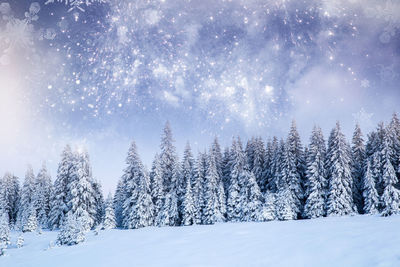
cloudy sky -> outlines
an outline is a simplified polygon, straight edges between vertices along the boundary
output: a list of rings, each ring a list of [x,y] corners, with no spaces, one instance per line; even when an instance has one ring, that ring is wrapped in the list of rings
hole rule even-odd
[[[393,112],[400,112],[400,2],[393,0],[334,0],[330,1],[248,0],[107,0],[87,5],[78,1],[52,0],[0,0],[0,172],[11,171],[22,178],[29,162],[37,171],[42,161],[46,161],[54,177],[61,150],[68,143],[77,148],[87,148],[90,153],[95,177],[102,181],[105,191],[112,190],[122,173],[126,152],[132,139],[136,140],[144,162],[149,166],[154,153],[158,151],[161,131],[167,119],[171,122],[179,153],[188,139],[195,151],[203,150],[217,135],[223,145],[228,145],[233,135],[240,135],[245,139],[256,134],[265,138],[286,135],[292,119],[296,120],[305,144],[314,123],[320,125],[327,135],[337,119],[341,122],[346,134],[349,138],[357,121],[365,132],[371,131],[379,121],[387,121]]]

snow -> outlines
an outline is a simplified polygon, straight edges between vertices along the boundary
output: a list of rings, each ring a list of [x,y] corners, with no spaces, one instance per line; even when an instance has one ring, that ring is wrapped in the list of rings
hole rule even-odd
[[[57,232],[44,231],[41,235],[34,233],[24,234],[25,242],[23,248],[17,249],[15,245],[19,233],[13,231],[11,240],[14,245],[6,251],[7,255],[0,258],[0,266],[26,267],[33,266],[76,266],[224,266],[400,266],[400,232],[397,227],[400,223],[400,216],[385,217],[360,215],[348,217],[335,217],[294,221],[278,221],[259,223],[223,223],[207,226],[167,227],[150,227],[134,230],[116,230],[100,231],[99,235],[90,232],[85,243],[70,247],[66,246],[47,249],[50,242],[56,240]]]

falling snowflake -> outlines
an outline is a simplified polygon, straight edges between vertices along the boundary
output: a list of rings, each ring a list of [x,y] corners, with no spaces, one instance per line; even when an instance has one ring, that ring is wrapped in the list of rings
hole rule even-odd
[[[361,124],[363,126],[368,128],[373,127],[373,123],[374,124],[372,121],[373,113],[369,113],[364,110],[364,108],[362,108],[356,113],[354,113],[352,114],[354,122],[357,123]]]
[[[107,1],[105,0],[47,0],[45,3],[45,5],[55,3],[53,2],[63,3],[67,6],[69,7],[68,12],[70,12],[74,10],[78,10],[83,12],[85,11],[83,7],[81,6],[88,6],[95,3],[104,3]]]
[[[366,88],[370,87],[370,83],[369,80],[365,79],[361,81],[361,87]]]

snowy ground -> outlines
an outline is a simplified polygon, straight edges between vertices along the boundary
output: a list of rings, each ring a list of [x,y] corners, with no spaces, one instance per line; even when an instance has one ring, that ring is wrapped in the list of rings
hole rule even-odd
[[[86,242],[73,247],[57,247],[47,250],[49,243],[56,239],[57,232],[45,232],[41,235],[31,233],[25,235],[25,244],[23,248],[17,249],[15,245],[17,233],[12,234],[13,246],[7,250],[7,255],[0,258],[0,267],[59,266],[112,266],[116,267],[129,266],[274,266],[400,266],[400,215],[384,218],[376,216],[353,216],[355,217],[326,218],[311,220],[257,223],[228,223],[209,226],[173,227],[157,228],[153,227],[136,230],[117,230],[101,231],[97,237],[92,232],[88,234]]]

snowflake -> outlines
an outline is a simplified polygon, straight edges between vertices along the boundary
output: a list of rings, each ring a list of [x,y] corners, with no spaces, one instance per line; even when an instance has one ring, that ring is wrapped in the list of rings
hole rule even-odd
[[[48,0],[44,3],[47,5],[47,4],[51,4],[55,2],[62,3],[66,4],[65,5],[70,7],[68,10],[68,12],[72,11],[76,9],[81,11],[83,12],[85,11],[83,7],[81,6],[85,5],[88,6],[95,3],[104,3],[107,1],[105,0]]]
[[[369,80],[365,79],[361,81],[361,87],[366,88],[367,88],[371,85],[370,84]]]
[[[373,127],[373,124],[372,119],[373,113],[368,113],[363,109],[365,108],[361,108],[357,113],[353,113],[352,115],[355,123],[359,123],[364,126],[369,128]]]

